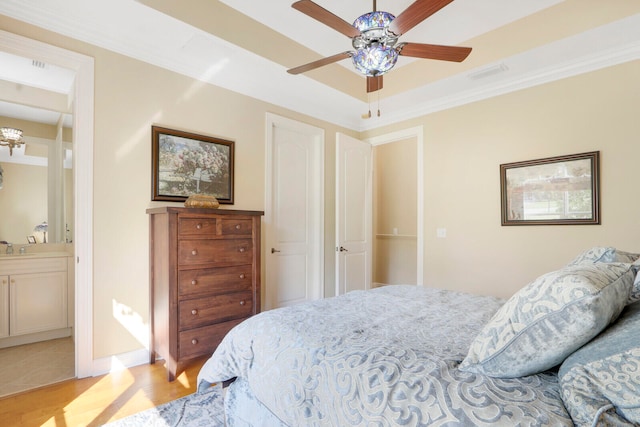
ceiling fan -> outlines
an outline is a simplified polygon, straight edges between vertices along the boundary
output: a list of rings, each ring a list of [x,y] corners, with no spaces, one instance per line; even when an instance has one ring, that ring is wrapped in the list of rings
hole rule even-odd
[[[347,51],[287,70],[291,74],[299,74],[348,58],[352,58],[355,68],[367,77],[367,93],[383,89],[382,75],[392,69],[400,55],[419,58],[461,62],[468,56],[472,49],[468,47],[448,46],[406,42],[398,43],[399,37],[453,1],[454,0],[417,0],[396,17],[388,12],[377,11],[376,0],[373,0],[373,11],[360,16],[351,24],[310,0],[300,0],[292,4],[293,8],[351,38],[354,51]]]

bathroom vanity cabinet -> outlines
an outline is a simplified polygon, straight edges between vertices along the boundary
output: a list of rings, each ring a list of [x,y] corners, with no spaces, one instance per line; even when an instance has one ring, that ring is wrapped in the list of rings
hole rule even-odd
[[[68,257],[63,256],[23,257],[4,257],[0,259],[0,348],[67,336],[72,333],[69,327],[68,292]]]

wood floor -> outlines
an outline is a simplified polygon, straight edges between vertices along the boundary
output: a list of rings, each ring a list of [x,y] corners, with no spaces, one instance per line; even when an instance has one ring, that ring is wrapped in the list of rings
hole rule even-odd
[[[46,426],[69,427],[85,426],[96,427],[104,424],[195,392],[197,375],[206,358],[202,358],[194,362],[174,382],[168,382],[163,362],[159,361],[153,365],[142,365],[103,376],[68,381],[0,399],[0,424],[7,427],[20,426]]]

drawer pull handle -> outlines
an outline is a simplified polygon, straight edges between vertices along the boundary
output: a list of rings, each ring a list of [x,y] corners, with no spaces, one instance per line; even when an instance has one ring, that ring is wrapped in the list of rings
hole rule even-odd
[[[239,275],[240,280],[241,279],[244,279],[245,278],[245,274],[243,273]]]
[[[241,306],[243,306],[247,303],[243,300],[241,300],[240,303]]]
[[[243,247],[239,248],[239,252],[243,253],[244,251],[245,253],[245,249],[246,248]]]
[[[196,309],[194,309],[191,311],[192,315],[196,315],[198,314],[198,310]]]
[[[239,224],[235,225],[235,229],[238,230],[242,229],[241,228],[241,226],[242,225]]]
[[[195,286],[196,284],[197,286],[197,281],[198,280],[194,279],[191,281],[191,284]]]
[[[196,224],[196,229],[200,230],[202,228],[202,224],[201,223],[197,223],[199,224]]]
[[[198,340],[194,338],[194,339],[191,340],[191,342],[193,345],[197,345],[198,344]]]
[[[197,250],[193,250],[192,249],[191,254],[195,256],[195,254],[196,256],[198,252],[197,251]]]

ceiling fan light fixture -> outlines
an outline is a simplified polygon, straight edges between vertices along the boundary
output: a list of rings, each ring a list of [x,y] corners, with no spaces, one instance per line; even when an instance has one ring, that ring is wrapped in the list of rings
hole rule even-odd
[[[360,31],[360,34],[352,39],[352,45],[356,50],[352,58],[355,67],[358,71],[367,76],[379,76],[387,72],[392,69],[396,62],[398,57],[398,51],[392,47],[397,43],[397,37],[391,35],[388,31],[388,26],[396,17],[388,12],[380,11],[374,11],[362,15],[354,21],[353,26]]]
[[[391,22],[395,19],[395,16],[387,12],[381,11],[374,11],[362,15],[353,22],[353,26],[358,29],[362,33],[371,30],[383,30],[388,27]]]
[[[397,61],[398,57],[398,52],[395,48],[377,44],[366,46],[361,49],[358,49],[352,57],[353,62],[356,69],[363,74],[367,76],[379,76],[384,74],[393,68]]]

